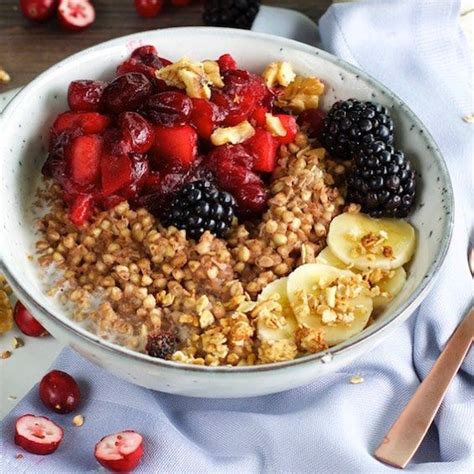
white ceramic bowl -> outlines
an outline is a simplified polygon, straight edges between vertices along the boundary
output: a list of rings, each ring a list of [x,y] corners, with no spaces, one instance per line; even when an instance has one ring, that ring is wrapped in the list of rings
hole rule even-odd
[[[0,251],[0,269],[6,276],[19,297],[53,335],[92,362],[129,381],[156,390],[186,395],[208,397],[244,397],[277,392],[310,383],[323,374],[348,364],[356,357],[369,351],[386,337],[411,314],[423,299],[444,259],[450,239],[453,219],[453,203],[451,185],[445,164],[436,145],[425,128],[404,103],[382,85],[361,71],[325,52],[287,39],[237,30],[205,28],[179,28],[139,33],[101,44],[77,54],[52,67],[23,89],[10,103],[1,117],[0,157],[2,161],[0,181],[1,210],[0,221],[1,240]],[[45,154],[49,126],[57,113],[66,109],[66,93],[69,82],[76,79],[110,79],[116,67],[139,44],[153,44],[165,58],[177,59],[185,55],[195,59],[214,58],[225,52],[230,52],[242,67],[258,72],[271,61],[289,60],[299,74],[314,74],[323,79],[328,86],[322,105],[327,110],[335,100],[353,98],[378,101],[389,107],[396,125],[396,144],[411,157],[420,176],[416,209],[410,219],[418,232],[418,245],[404,289],[380,318],[362,333],[325,353],[321,353],[282,363],[252,367],[203,367],[183,365],[150,357],[102,340],[71,321],[57,303],[42,292],[35,263],[26,257],[34,252],[35,233],[31,206],[35,186]]]

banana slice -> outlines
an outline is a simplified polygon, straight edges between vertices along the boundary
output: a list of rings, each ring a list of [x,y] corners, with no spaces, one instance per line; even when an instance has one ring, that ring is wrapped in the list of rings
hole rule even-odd
[[[348,265],[347,265],[334,255],[334,254],[329,247],[325,247],[316,257],[316,262],[332,266],[341,269],[347,269]]]
[[[373,298],[374,311],[375,309],[379,310],[385,308],[402,289],[406,281],[406,272],[403,267],[399,267],[393,271],[394,273],[392,277],[384,277],[381,281],[377,283],[382,293],[388,293],[388,296],[384,296],[380,295]]]
[[[388,218],[375,219],[363,214],[344,213],[334,218],[330,225],[327,240],[328,245],[335,256],[348,265],[352,264],[356,268],[362,270],[377,268],[385,270],[394,269],[400,267],[412,258],[415,248],[415,229],[404,220]]]
[[[363,330],[367,323],[373,308],[372,299],[367,295],[368,291],[363,284],[361,277],[348,270],[341,269],[321,263],[310,263],[298,267],[288,278],[287,287],[288,299],[299,324],[312,328],[323,328],[325,333],[325,340],[328,345],[332,346],[344,341]]]
[[[262,291],[259,297],[259,302],[266,300],[275,301],[279,306],[277,311],[273,310],[269,314],[263,310],[257,317],[257,332],[260,340],[275,341],[286,339],[293,339],[296,330],[298,325],[289,302],[287,294],[287,282],[288,278],[284,277],[274,281],[266,286]],[[278,299],[274,299],[276,295],[280,295]]]

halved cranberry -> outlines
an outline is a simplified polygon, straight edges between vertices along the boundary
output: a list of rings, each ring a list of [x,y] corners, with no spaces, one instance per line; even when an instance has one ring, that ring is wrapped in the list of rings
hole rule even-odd
[[[131,152],[140,153],[146,153],[151,147],[154,141],[154,131],[152,127],[143,116],[136,112],[124,112],[119,117],[119,124],[123,134],[123,138],[128,144]]]
[[[170,91],[168,92],[162,92],[149,97],[144,106],[144,112],[151,121],[156,124],[169,126],[172,125],[181,125],[187,123],[193,107],[191,99],[181,92]]]
[[[14,319],[16,324],[23,334],[33,337],[41,337],[49,334],[46,330],[32,315],[20,301],[17,301],[14,310]]]
[[[76,409],[79,404],[81,399],[79,386],[72,376],[65,372],[57,370],[53,370],[46,374],[42,379],[39,386],[39,396],[45,406],[54,411],[62,414],[69,413]]]
[[[80,111],[91,112],[99,110],[99,104],[103,91],[108,84],[102,81],[84,80],[78,80],[70,83],[68,90],[68,100],[69,108],[73,111]]]
[[[60,24],[65,28],[72,31],[80,31],[90,26],[95,20],[96,15],[94,7],[89,0],[59,0],[58,11],[58,19]]]
[[[136,110],[152,93],[152,86],[147,77],[143,74],[135,72],[131,72],[117,77],[104,89],[101,100],[101,106],[106,112],[117,113]]]
[[[318,109],[307,109],[299,114],[297,119],[297,123],[301,126],[305,126],[309,127],[310,137],[318,137],[321,131],[324,118],[326,114],[322,110]]]
[[[209,139],[217,123],[223,118],[223,114],[221,114],[217,105],[205,99],[193,98],[192,101],[192,110],[190,118],[190,123],[196,130],[200,138]]]
[[[237,65],[236,62],[233,57],[229,54],[224,54],[219,57],[217,61],[219,65],[221,74],[227,71],[237,69]]]

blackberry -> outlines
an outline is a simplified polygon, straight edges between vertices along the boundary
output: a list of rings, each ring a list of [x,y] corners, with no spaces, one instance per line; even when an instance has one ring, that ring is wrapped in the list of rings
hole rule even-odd
[[[220,191],[209,180],[198,180],[187,184],[180,189],[173,197],[162,219],[164,224],[168,226],[172,225],[180,229],[186,230],[187,236],[197,240],[207,230],[219,237],[224,237],[229,229],[233,220],[236,203],[232,195],[226,192]]]
[[[211,26],[231,27],[245,29],[250,29],[259,10],[260,6],[260,1],[254,0],[207,0],[204,5],[203,20],[206,25]]]
[[[169,359],[176,349],[179,341],[175,333],[171,331],[158,330],[148,335],[147,343],[145,349],[148,355],[158,358],[165,359]]]
[[[361,147],[369,145],[376,141],[382,141],[389,146],[393,141],[393,131],[394,125],[387,109],[379,104],[371,102],[362,102],[355,99],[351,99],[344,101],[339,101],[334,104],[328,113],[323,122],[321,137],[323,143],[334,158],[351,159],[354,152],[358,151]]]
[[[415,173],[411,168],[411,164],[402,151],[396,150],[391,146],[379,141],[377,141],[362,149],[354,155],[352,167],[349,173],[347,181],[348,190],[347,201],[361,204],[363,212],[367,213],[374,217],[406,217],[414,204],[416,183]]]

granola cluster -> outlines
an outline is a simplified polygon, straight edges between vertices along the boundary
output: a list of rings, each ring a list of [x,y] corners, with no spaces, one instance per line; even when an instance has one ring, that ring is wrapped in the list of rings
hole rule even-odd
[[[185,232],[172,227],[165,228],[145,209],[132,210],[126,201],[107,211],[96,214],[89,225],[79,230],[71,223],[58,185],[49,183],[47,191],[42,193],[41,201],[49,201],[49,212],[39,220],[39,229],[43,238],[36,243],[39,265],[46,268],[53,264],[61,271],[54,285],[49,291],[51,295],[57,294],[64,303],[72,306],[72,319],[85,322],[91,330],[103,337],[144,353],[148,335],[160,329],[177,331],[180,342],[178,349],[171,355],[172,360],[200,365],[246,365],[292,359],[300,353],[316,352],[326,347],[321,332],[305,328],[297,332],[295,341],[260,342],[256,334],[256,320],[260,313],[256,300],[262,289],[270,282],[289,273],[302,263],[312,262],[324,246],[329,223],[342,210],[344,202],[337,185],[345,171],[344,166],[327,159],[324,148],[316,148],[301,131],[293,144],[281,146],[278,166],[273,176],[267,210],[259,222],[236,223],[226,239],[219,239],[206,231],[197,242],[186,239]]]

